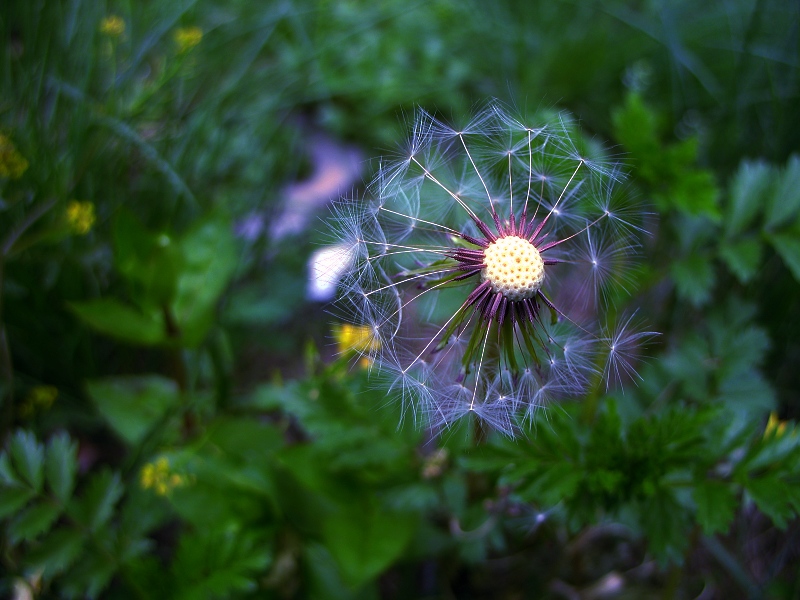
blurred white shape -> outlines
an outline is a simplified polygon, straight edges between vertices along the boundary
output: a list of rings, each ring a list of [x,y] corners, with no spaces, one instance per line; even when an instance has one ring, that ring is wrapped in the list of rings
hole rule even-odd
[[[317,249],[310,257],[308,263],[308,275],[307,298],[313,301],[328,301],[334,297],[338,283],[341,278],[350,267],[355,257],[355,249],[352,245],[344,244],[338,244]]]
[[[282,210],[270,225],[270,234],[273,241],[277,241],[288,235],[300,233],[306,228],[311,217],[317,210],[353,186],[361,178],[362,164],[362,155],[357,148],[341,144],[321,134],[311,136],[309,144],[310,161],[313,168],[311,176],[306,180],[289,184],[284,190],[285,200]]]

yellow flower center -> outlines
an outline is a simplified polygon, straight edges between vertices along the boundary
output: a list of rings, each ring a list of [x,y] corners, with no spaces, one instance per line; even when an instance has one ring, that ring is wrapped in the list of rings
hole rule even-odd
[[[543,259],[535,246],[526,239],[515,236],[505,236],[498,239],[490,244],[484,251],[484,261],[485,267],[481,272],[481,279],[490,283],[494,292],[498,292],[504,295],[508,300],[515,301],[531,298],[536,294],[541,287],[545,276]]]

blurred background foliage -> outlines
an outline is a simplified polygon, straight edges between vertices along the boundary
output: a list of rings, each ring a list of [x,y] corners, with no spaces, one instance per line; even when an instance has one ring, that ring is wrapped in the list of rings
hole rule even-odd
[[[800,438],[797,434],[800,350],[800,7],[784,0],[555,2],[442,0],[423,2],[185,0],[171,1],[5,0],[0,11],[0,513],[3,597],[214,598],[800,598]],[[663,335],[648,351],[638,388],[596,391],[577,401],[550,407],[515,441],[462,426],[433,439],[367,378],[367,365],[352,358],[360,336],[337,325],[317,293],[309,295],[307,260],[326,241],[325,204],[340,193],[356,192],[378,165],[365,157],[392,154],[406,135],[404,122],[418,105],[447,119],[460,119],[491,96],[529,112],[558,107],[579,116],[586,136],[611,144],[629,167],[635,192],[653,207],[652,230],[627,308]]]

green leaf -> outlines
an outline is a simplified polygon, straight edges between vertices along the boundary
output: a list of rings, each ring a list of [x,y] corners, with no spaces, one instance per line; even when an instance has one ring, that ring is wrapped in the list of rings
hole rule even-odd
[[[166,341],[163,320],[159,313],[153,313],[145,314],[113,298],[102,298],[83,302],[75,302],[68,304],[72,311],[84,322],[99,332],[119,339],[129,343],[140,345],[155,345]]]
[[[749,495],[758,507],[760,511],[770,518],[777,527],[781,529],[785,528],[789,519],[794,515],[790,500],[792,496],[789,486],[779,479],[777,475],[768,475],[760,478],[746,480],[745,487]]]
[[[30,506],[13,520],[9,527],[9,537],[13,544],[25,540],[31,540],[47,530],[61,513],[61,507],[54,503],[47,501]]]
[[[670,269],[671,275],[676,285],[677,291],[680,297],[687,300],[694,305],[698,306],[704,303],[709,299],[715,280],[714,271],[710,260],[698,255],[691,255],[685,258],[673,262]]]
[[[140,222],[128,211],[122,209],[116,220],[114,230],[115,263],[118,270],[133,284],[133,295],[140,305],[164,306],[172,302],[176,291],[177,279],[183,264],[183,258],[180,249],[167,234],[152,233],[144,229]]]
[[[177,384],[172,380],[159,376],[141,376],[119,377],[90,381],[87,385],[88,393],[112,428],[128,443],[132,445],[139,443],[155,424],[161,420],[170,409],[179,404],[179,392]]]
[[[769,239],[775,249],[779,254],[788,268],[789,268],[796,280],[800,281],[800,233],[794,231],[791,233],[779,233],[769,235]]]
[[[749,226],[761,207],[765,206],[766,201],[770,196],[770,189],[775,177],[774,167],[763,161],[743,161],[740,166],[731,183],[730,192],[730,201],[726,223],[726,235],[734,236]]]
[[[5,518],[19,510],[23,506],[32,498],[37,494],[28,487],[24,487],[17,485],[2,485],[0,488],[0,519]]]
[[[720,256],[730,270],[737,278],[740,282],[745,283],[751,279],[756,273],[761,262],[762,246],[758,240],[754,239],[747,239],[734,242],[723,242],[719,250]]]
[[[92,478],[84,495],[72,510],[74,519],[92,531],[97,530],[108,522],[118,501],[122,495],[124,489],[118,474],[104,471]]]
[[[693,493],[694,500],[697,507],[697,520],[706,535],[710,535],[727,532],[733,519],[738,502],[733,490],[729,484],[716,481],[698,481]]]
[[[43,481],[44,448],[37,441],[33,433],[21,430],[14,434],[10,443],[9,450],[13,464],[23,481],[29,485],[37,492],[41,492]]]
[[[644,532],[649,547],[659,562],[663,564],[679,564],[683,559],[684,553],[689,541],[689,524],[684,510],[670,493],[665,490],[659,490],[655,495],[645,501],[641,508],[641,519]]]
[[[72,493],[75,481],[75,476],[77,468],[77,444],[71,441],[67,433],[61,433],[50,439],[46,451],[45,468],[48,485],[57,499],[63,503],[67,502]]]
[[[416,529],[416,516],[408,513],[388,512],[374,501],[366,501],[360,506],[356,504],[344,507],[337,513],[326,519],[323,525],[323,538],[325,544],[339,565],[344,580],[353,587],[358,587],[376,577],[399,557],[413,536]]]
[[[800,207],[800,155],[792,155],[783,171],[779,180],[776,185],[776,189],[767,212],[765,225],[767,229],[772,229],[788,221],[794,217]]]
[[[216,215],[197,225],[179,241],[184,263],[178,281],[173,309],[185,346],[195,346],[202,341],[214,319],[214,310],[221,294],[226,288],[236,269],[238,258],[235,240],[229,222]],[[274,284],[281,285],[281,281]]]
[[[36,570],[43,569],[45,578],[49,578],[71,566],[77,558],[83,546],[84,534],[78,531],[70,529],[57,529],[49,534],[44,540],[30,551],[26,557],[26,562]]]

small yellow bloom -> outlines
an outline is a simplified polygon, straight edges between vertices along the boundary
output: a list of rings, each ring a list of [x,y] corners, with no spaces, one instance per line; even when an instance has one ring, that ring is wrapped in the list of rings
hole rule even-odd
[[[19,179],[27,169],[29,165],[28,161],[19,153],[11,140],[3,134],[0,134],[0,177],[10,179]]]
[[[69,227],[75,234],[84,235],[90,231],[96,219],[95,214],[95,208],[93,203],[88,201],[80,201],[74,200],[69,202],[66,212],[66,217]]]
[[[101,33],[113,38],[118,38],[124,34],[126,27],[124,20],[119,15],[110,15],[101,20],[99,29]]]
[[[764,431],[764,438],[774,437],[779,438],[785,434],[787,427],[787,421],[780,420],[776,412],[772,411],[770,415]]]
[[[333,331],[336,339],[339,352],[344,353],[352,350],[358,352],[365,352],[376,351],[381,347],[380,340],[376,339],[371,328],[367,326],[349,324],[345,323],[340,325]]]
[[[184,27],[177,29],[174,35],[174,39],[178,47],[178,54],[183,54],[189,51],[200,43],[203,36],[203,32],[201,28],[194,26],[189,27]]]
[[[165,457],[160,457],[155,462],[145,464],[140,473],[140,480],[141,486],[145,489],[153,489],[157,495],[166,495],[175,488],[186,484],[186,478],[182,475],[170,471],[169,460]]]
[[[58,390],[56,387],[47,385],[40,385],[32,388],[21,405],[19,410],[22,417],[28,417],[39,411],[48,411],[58,396]]]

